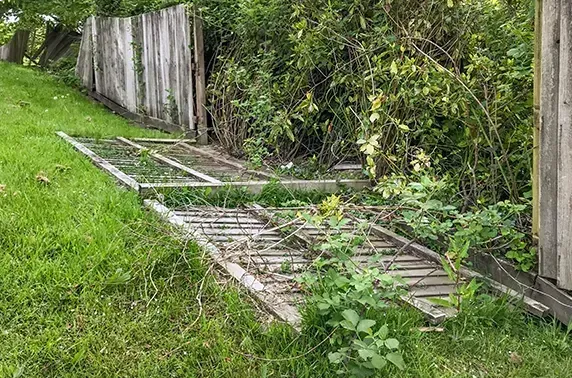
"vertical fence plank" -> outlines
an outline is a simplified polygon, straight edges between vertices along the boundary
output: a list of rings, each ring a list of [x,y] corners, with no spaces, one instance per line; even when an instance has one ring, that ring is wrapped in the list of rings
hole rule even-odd
[[[180,69],[182,96],[182,100],[185,105],[185,111],[183,115],[188,125],[190,125],[190,130],[196,133],[197,127],[195,123],[195,115],[194,96],[195,92],[193,84],[194,84],[193,72],[192,67],[194,59],[191,53],[191,47],[194,43],[191,38],[190,15],[187,15],[186,11],[179,12],[180,22],[182,26],[181,32],[183,37],[181,38],[179,51],[181,52],[180,63],[181,61]]]
[[[82,85],[90,91],[94,89],[93,58],[93,33],[92,29],[93,17],[89,17],[84,24],[83,29],[82,36],[76,69],[76,76],[78,76]]]
[[[533,205],[532,214],[532,235],[534,245],[538,245],[539,231],[539,158],[540,128],[540,104],[541,82],[542,52],[541,46],[542,38],[542,8],[543,4],[542,0],[535,0],[535,16],[534,27],[535,31],[534,46],[534,79],[533,110],[534,121],[533,130],[533,156],[532,179]]]
[[[568,0],[561,0],[560,19],[560,57],[558,113],[559,121],[559,137],[560,143],[559,147],[558,194],[558,214],[557,218],[558,230],[558,262],[557,283],[560,288],[572,290],[572,65],[572,3]]]
[[[199,8],[195,5],[194,10],[193,26],[194,28],[194,42],[195,62],[196,100],[197,128],[197,139],[200,144],[208,144],[206,109],[206,90],[205,67],[204,52],[203,25],[202,16]]]
[[[540,109],[539,178],[539,225],[540,229],[539,242],[540,273],[542,276],[555,279],[557,275],[557,226],[555,213],[557,215],[558,157],[558,89],[558,82],[559,70],[560,10],[559,1],[544,2],[543,9],[542,24],[543,28],[541,46],[542,57],[541,78]]]

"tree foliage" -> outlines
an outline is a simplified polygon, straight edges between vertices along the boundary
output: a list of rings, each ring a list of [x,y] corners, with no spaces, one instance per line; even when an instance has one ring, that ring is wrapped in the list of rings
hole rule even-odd
[[[34,0],[4,0],[0,6],[0,15],[17,17],[20,28],[30,28],[41,24],[45,22],[45,18],[48,17],[59,23],[71,28],[75,27],[92,13],[94,8],[93,0],[44,0],[40,1]]]

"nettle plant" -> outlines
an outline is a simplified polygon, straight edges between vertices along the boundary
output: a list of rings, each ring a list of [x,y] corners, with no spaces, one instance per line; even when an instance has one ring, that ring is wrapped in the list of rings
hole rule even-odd
[[[402,370],[405,366],[398,339],[390,337],[389,325],[380,323],[372,318],[375,313],[385,311],[402,292],[404,283],[400,278],[390,275],[376,267],[360,267],[351,259],[358,247],[364,243],[364,238],[341,230],[350,220],[343,217],[343,213],[340,209],[340,198],[332,195],[319,206],[317,215],[301,214],[308,222],[323,230],[327,235],[322,243],[315,247],[320,256],[314,261],[314,270],[307,272],[300,278],[300,282],[311,295],[308,301],[331,329],[330,343],[334,349],[328,356],[330,362],[339,366],[338,373],[345,376],[368,377],[385,368],[389,365],[393,365]]]

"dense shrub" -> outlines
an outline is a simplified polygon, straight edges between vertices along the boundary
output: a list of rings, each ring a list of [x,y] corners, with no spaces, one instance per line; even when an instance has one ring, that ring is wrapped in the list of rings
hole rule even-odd
[[[315,155],[322,164],[330,165],[349,157],[365,159],[362,152],[366,152],[373,173],[377,176],[392,172],[406,172],[414,168],[419,154],[429,155],[437,173],[448,172],[458,183],[458,190],[469,204],[494,203],[506,199],[516,200],[529,189],[532,133],[532,75],[533,11],[531,1],[462,0],[419,1],[319,0],[202,0],[212,72],[209,82],[211,111],[217,135],[230,150],[240,155],[244,145],[261,145],[276,157],[287,160]]]

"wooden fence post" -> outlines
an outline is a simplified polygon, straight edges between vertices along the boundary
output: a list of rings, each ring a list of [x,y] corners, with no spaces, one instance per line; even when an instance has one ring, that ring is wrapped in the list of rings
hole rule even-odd
[[[193,20],[194,42],[195,77],[196,93],[195,92],[196,101],[197,131],[197,140],[199,144],[208,144],[206,106],[206,84],[205,71],[204,48],[203,25],[202,17],[200,9],[195,5],[193,8]]]

